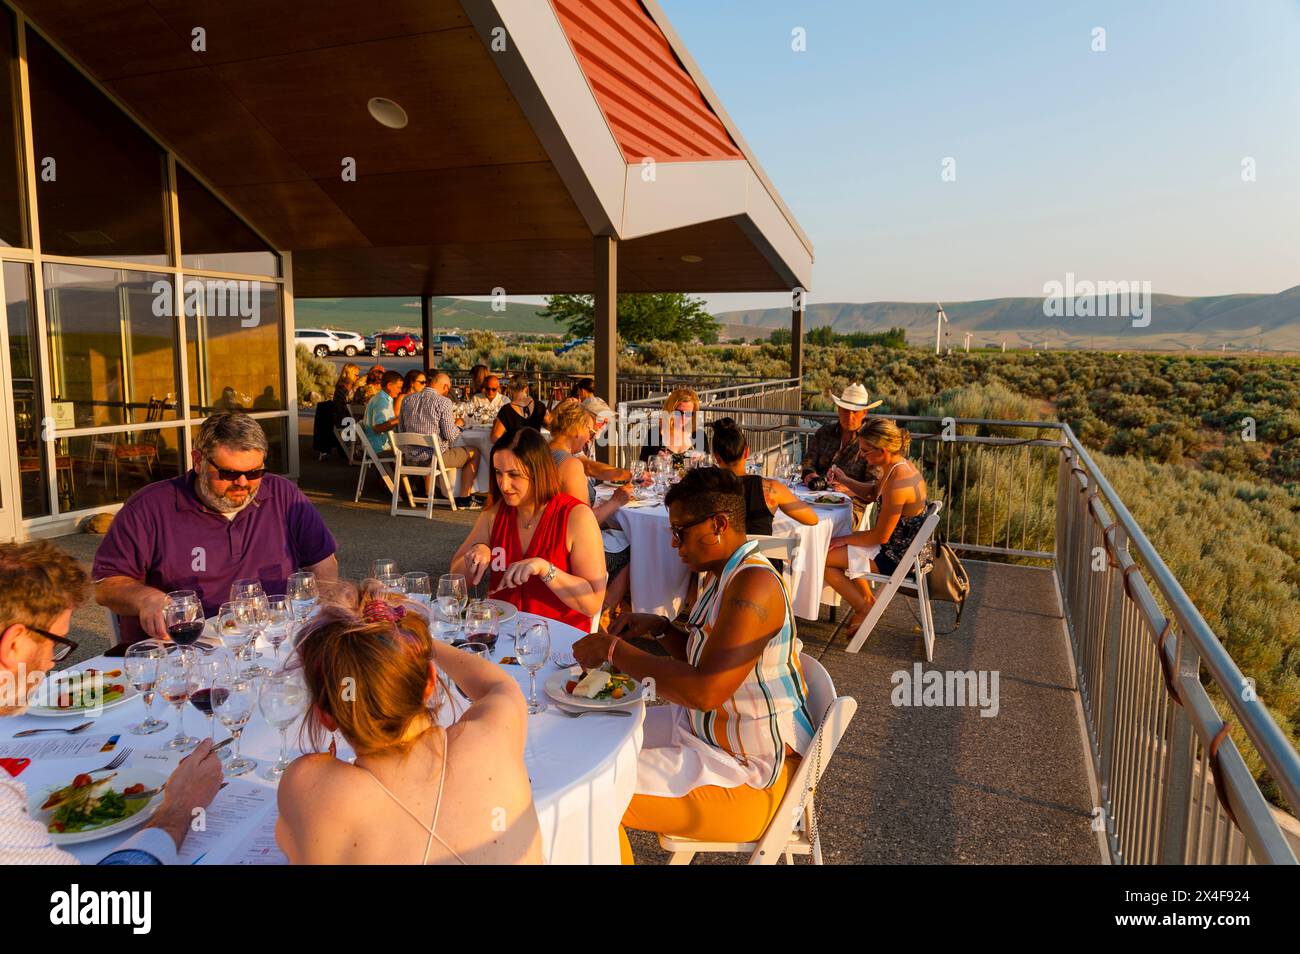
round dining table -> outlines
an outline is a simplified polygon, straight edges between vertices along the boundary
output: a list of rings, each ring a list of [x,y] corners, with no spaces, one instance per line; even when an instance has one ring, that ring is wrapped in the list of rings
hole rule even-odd
[[[572,719],[547,698],[548,709],[529,718],[525,757],[540,827],[544,859],[551,864],[619,864],[618,824],[634,792],[645,703],[632,703],[626,716],[594,714]],[[166,776],[181,757],[163,748],[176,731],[177,709],[156,698],[152,713],[171,724],[153,735],[133,735],[126,727],[141,721],[146,711],[140,696],[98,713],[49,717],[24,715],[0,720],[0,756],[20,745],[58,743],[65,750],[79,746],[86,750],[69,757],[67,752],[35,756],[19,777],[32,797],[67,784],[78,774],[99,768],[128,748],[132,752],[120,769],[147,768]],[[275,782],[265,776],[279,754],[280,735],[256,710],[242,736],[242,754],[257,760],[257,769],[229,781],[206,812],[210,829],[188,835],[179,862],[189,864],[282,864],[288,861],[274,844]],[[545,679],[557,671],[555,656],[571,656],[570,646],[585,634],[574,627],[549,619],[553,658],[537,675],[538,697],[543,700]],[[137,829],[66,847],[79,861],[92,864],[123,845]],[[503,623],[492,657],[496,661],[513,654],[513,634],[540,617],[521,613]],[[184,727],[189,735],[201,738],[209,735],[208,718],[186,702]],[[71,728],[87,721],[93,724],[78,734],[46,733],[14,740],[14,733],[29,729]],[[121,669],[122,659],[98,656],[75,668]],[[522,666],[504,665],[527,695],[529,678]],[[450,725],[467,704],[457,700],[459,706],[444,707],[440,721]],[[298,756],[298,722],[287,730],[291,758]],[[261,665],[273,664],[271,647],[265,646]],[[351,759],[345,745],[339,738],[337,757]],[[228,735],[217,722],[218,741]]]
[[[630,600],[634,612],[658,614],[675,619],[688,589],[689,571],[672,545],[668,513],[662,503],[651,497],[630,502],[616,511],[614,518],[627,537],[631,547],[629,571]],[[798,536],[800,543],[798,555],[791,570],[791,602],[796,617],[817,621],[822,602],[838,604],[838,597],[823,583],[826,559],[831,538],[853,532],[853,508],[847,504],[835,506],[812,505],[819,519],[816,525],[803,525],[779,510],[773,518],[773,536]]]

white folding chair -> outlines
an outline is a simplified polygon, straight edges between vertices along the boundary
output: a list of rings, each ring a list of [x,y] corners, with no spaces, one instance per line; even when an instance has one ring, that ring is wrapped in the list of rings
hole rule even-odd
[[[931,539],[937,527],[942,502],[933,500],[927,503],[923,524],[891,576],[868,572],[863,578],[886,585],[876,595],[868,615],[851,639],[846,650],[850,653],[857,653],[883,615],[895,592],[902,588],[915,592],[919,602],[926,661],[932,661],[935,641],[934,623],[926,579],[928,568],[923,567],[919,558],[922,549]]]
[[[390,515],[419,516],[431,518],[436,495],[433,491],[435,483],[440,477],[452,511],[457,509],[449,472],[443,460],[440,440],[434,435],[395,432],[390,434],[390,444],[393,448],[394,460],[393,486]],[[407,449],[413,447],[422,447],[432,451],[429,463],[422,465],[411,463]],[[424,495],[413,494],[409,480],[409,476],[430,477],[430,486]],[[399,509],[401,492],[404,487],[411,509]],[[422,502],[427,506],[423,512],[415,508],[418,502]]]
[[[813,719],[818,721],[812,743],[792,775],[776,812],[758,841],[745,843],[707,842],[660,834],[660,846],[671,853],[669,865],[689,864],[697,853],[749,853],[749,865],[775,865],[783,856],[788,864],[792,864],[794,855],[811,855],[813,864],[822,865],[823,857],[816,823],[814,801],[816,787],[857,710],[856,700],[850,697],[837,697],[831,677],[816,659],[801,653],[800,664],[808,689],[807,704]]]
[[[793,568],[800,550],[801,542],[799,536],[780,536],[749,534],[746,540],[759,542],[758,552],[769,559],[783,561],[783,574],[788,592],[793,592]]]
[[[395,459],[391,456],[381,456],[376,454],[366,434],[362,431],[357,437],[357,443],[363,452],[354,501],[359,502],[362,493],[369,468],[373,466],[381,476],[385,485],[391,493],[396,485],[386,465],[394,463]],[[393,446],[390,439],[389,447]]]

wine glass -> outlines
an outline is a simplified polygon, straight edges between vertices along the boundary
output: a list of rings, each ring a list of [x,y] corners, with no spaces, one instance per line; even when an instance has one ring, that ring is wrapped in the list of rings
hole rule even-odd
[[[515,654],[520,664],[530,673],[530,691],[528,709],[529,714],[536,714],[545,710],[546,704],[537,700],[536,689],[536,674],[546,663],[549,657],[551,643],[548,623],[544,620],[540,620],[529,625],[515,637]]]
[[[463,641],[453,647],[460,650],[490,661],[490,652],[489,647],[480,642],[468,641]]]
[[[637,487],[641,487],[644,480],[646,469],[646,462],[638,459],[630,463],[631,483]]]
[[[273,780],[281,777],[289,764],[287,756],[287,730],[305,711],[308,698],[307,690],[296,671],[272,673],[261,681],[258,696],[258,706],[267,722],[279,730],[281,741],[279,759],[268,771],[266,777]]]
[[[216,623],[218,635],[225,647],[234,652],[241,650],[248,639],[252,626],[252,608],[247,600],[234,600],[222,604],[219,609]]]
[[[255,681],[242,676],[238,671],[238,667],[233,664],[223,672],[223,685],[215,687],[211,698],[213,711],[222,724],[235,738],[235,755],[223,768],[228,778],[245,774],[256,767],[257,761],[241,756],[242,733],[251,716],[257,697],[257,685]]]
[[[245,600],[248,625],[248,638],[237,654],[237,658],[250,664],[244,668],[244,674],[251,677],[266,675],[271,671],[254,661],[261,656],[256,650],[256,643],[266,631],[270,624],[269,598],[263,594],[250,597]]]
[[[373,561],[370,567],[369,577],[374,579],[381,580],[385,577],[400,575],[397,562],[391,559],[378,559]]]
[[[439,607],[445,618],[458,623],[468,600],[468,590],[465,575],[448,573],[440,576],[437,587],[437,599]]]
[[[178,597],[174,594],[168,594],[164,612],[165,625],[172,642],[181,647],[191,647],[202,635],[205,625],[201,606],[196,597]]]
[[[286,597],[290,600],[294,619],[300,623],[306,620],[314,610],[319,598],[319,591],[315,574],[301,570],[290,575],[286,584]]]
[[[293,616],[291,601],[285,596],[268,597],[267,604],[267,624],[265,632],[266,640],[270,642],[275,652],[276,667],[279,668],[279,655],[281,646],[287,638],[290,624]]]
[[[409,572],[403,575],[405,586],[405,592],[409,599],[422,605],[427,613],[432,601],[432,586],[429,574],[422,572]]]
[[[233,601],[258,596],[265,596],[265,591],[259,579],[249,578],[234,581],[231,587],[229,599]]]
[[[406,583],[403,576],[393,573],[377,578],[381,588],[384,592],[399,595],[404,595]]]
[[[494,650],[499,632],[499,611],[489,603],[482,601],[477,601],[468,605],[465,614],[465,640],[486,645],[490,652]]]
[[[216,715],[213,701],[228,691],[225,687],[234,679],[234,671],[237,665],[228,653],[221,651],[212,651],[195,656],[193,663],[198,688],[192,693],[189,701],[201,712],[208,716],[209,724],[209,737],[216,739],[215,726]],[[228,749],[222,749],[218,754],[223,761],[231,757]]]
[[[134,688],[143,694],[146,716],[143,721],[127,727],[132,734],[143,735],[153,734],[167,727],[168,722],[153,718],[151,711],[158,678],[159,662],[167,652],[166,644],[157,640],[144,640],[128,646],[124,659],[124,666],[128,678]]]
[[[165,749],[176,751],[188,751],[194,748],[200,740],[186,735],[183,722],[185,704],[189,701],[191,695],[198,687],[191,653],[176,647],[173,651],[167,652],[158,660],[157,687],[165,699],[176,708],[178,719],[178,730],[176,735],[164,745]]]

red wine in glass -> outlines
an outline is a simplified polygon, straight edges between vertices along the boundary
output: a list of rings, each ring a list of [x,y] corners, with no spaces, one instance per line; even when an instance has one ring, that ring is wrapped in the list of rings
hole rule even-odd
[[[172,640],[179,645],[186,646],[194,644],[202,634],[205,626],[205,620],[196,620],[179,622],[168,626],[168,633]]]
[[[466,639],[467,642],[480,643],[487,646],[490,652],[494,651],[497,638],[497,633],[493,632],[470,633]]]
[[[228,697],[229,690],[225,688],[217,688],[209,689],[205,688],[194,692],[190,698],[190,702],[205,715],[211,716],[213,705],[218,705]]]

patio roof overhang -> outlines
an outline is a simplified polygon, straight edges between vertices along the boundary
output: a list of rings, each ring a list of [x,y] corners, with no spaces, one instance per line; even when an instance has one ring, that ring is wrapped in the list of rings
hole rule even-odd
[[[294,294],[300,296],[449,295],[591,292],[597,279],[592,236],[617,240],[617,291],[774,291],[811,286],[812,249],[653,0],[323,0],[289,19],[259,0],[14,0],[26,15],[275,246],[293,253]],[[367,112],[367,102],[380,95],[404,107],[410,122],[402,130],[383,127]],[[356,181],[342,178],[344,159],[355,159]],[[193,50],[193,30],[202,27],[206,50]],[[655,159],[652,178],[641,160]]]

